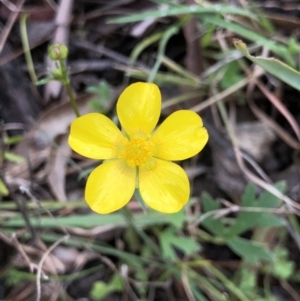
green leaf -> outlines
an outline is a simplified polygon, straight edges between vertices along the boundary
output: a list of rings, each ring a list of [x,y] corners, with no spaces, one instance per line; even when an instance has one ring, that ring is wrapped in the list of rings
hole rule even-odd
[[[273,274],[276,277],[284,280],[288,280],[293,274],[295,270],[295,262],[291,261],[279,261],[274,265]]]
[[[54,78],[46,78],[42,79],[36,82],[35,84],[38,86],[43,85],[55,80]]]
[[[24,281],[33,281],[35,280],[35,276],[31,273],[19,270],[14,267],[9,267],[5,274],[5,281],[6,285],[14,287],[15,286],[20,283],[24,283]]]
[[[224,228],[223,224],[219,218],[214,218],[214,216],[212,215],[207,217],[202,221],[202,225],[212,233],[219,236],[222,236]],[[205,193],[203,193],[201,197],[203,210],[205,213],[216,210],[220,209],[220,203],[212,198],[209,194]]]
[[[275,264],[272,264],[266,265],[265,270],[269,273],[270,273],[277,278],[285,280],[288,280],[295,272],[296,266],[294,261],[289,260],[289,253],[287,249],[279,247],[274,248],[274,260]]]
[[[79,181],[88,177],[91,172],[96,168],[93,167],[91,168],[87,168],[83,170],[79,173],[78,180]]]
[[[253,270],[249,267],[249,265],[244,264],[240,270],[239,269],[238,275],[239,287],[244,293],[248,295],[252,295],[255,292],[257,280],[257,272]]]
[[[271,193],[267,191],[264,191],[261,195],[258,200],[258,204],[260,207],[267,208],[276,208],[282,204],[282,202],[279,198],[275,196]],[[273,186],[282,193],[286,190],[286,185],[284,181],[282,181],[277,183]]]
[[[185,212],[184,210],[180,210],[179,212],[172,214],[167,214],[165,217],[165,219],[166,223],[167,223],[174,226],[176,229],[180,229],[182,228],[185,221]]]
[[[101,281],[94,282],[91,293],[92,298],[96,300],[102,300],[110,294],[114,292],[122,292],[123,290],[123,283],[122,279],[120,275],[115,274],[109,283],[107,284]]]
[[[242,197],[242,205],[246,207],[250,207],[256,199],[256,193],[254,184],[251,183],[246,186],[244,193]]]
[[[177,258],[174,248],[175,247],[186,255],[191,255],[199,251],[200,247],[200,246],[193,238],[189,237],[178,236],[175,229],[173,227],[169,227],[162,232],[160,233],[159,238],[160,243],[163,253],[164,257],[173,260],[174,262]]]
[[[280,301],[283,299],[278,299],[274,297],[270,296],[272,297],[269,296],[265,298],[259,298],[254,300],[257,301]]]
[[[22,163],[26,162],[25,158],[23,157],[10,152],[4,152],[4,158],[9,161],[16,163]]]
[[[226,89],[236,84],[244,78],[240,73],[240,67],[237,61],[232,61],[223,68],[226,68],[227,69],[224,74],[220,82],[222,89]]]
[[[89,107],[96,111],[101,113],[105,113],[107,111],[106,106],[107,101],[110,99],[110,88],[108,84],[108,83],[104,80],[97,85],[90,86],[86,89],[88,93],[89,92],[97,95],[97,98],[94,99],[89,102]]]
[[[191,291],[192,289],[193,294],[195,297],[197,301],[208,301],[208,299],[199,291],[199,287],[192,282],[191,284],[190,282]]]
[[[204,48],[211,46],[212,42],[212,39],[214,35],[216,27],[214,24],[210,24],[209,27],[204,34],[201,39],[201,47]]]
[[[255,264],[262,260],[268,261],[272,261],[274,259],[273,258],[270,252],[265,247],[265,246],[259,243],[242,238],[238,237],[232,237],[234,238],[229,238],[227,241],[227,245],[237,254],[241,256],[242,258],[250,263]]]
[[[9,193],[8,189],[2,180],[1,178],[0,180],[0,194],[3,196],[7,196]]]
[[[31,222],[33,226],[57,229],[61,226],[74,227],[88,228],[101,226],[122,227],[126,227],[127,225],[126,221],[123,215],[119,213],[114,213],[107,215],[101,215],[92,213],[87,215],[77,215],[56,217],[58,219],[54,219],[50,217],[39,217],[31,216]],[[169,223],[167,214],[163,214],[155,211],[150,211],[147,215],[143,214],[137,214],[133,215],[133,219],[136,226],[142,228],[151,226],[156,225],[165,225]],[[18,217],[5,220],[5,223],[1,226],[10,227],[21,227],[25,225],[24,219],[20,216]],[[174,224],[174,222],[170,222],[170,224]]]
[[[279,227],[285,225],[285,221],[281,218],[272,213],[263,212],[264,208],[270,208],[270,209],[278,207],[282,203],[277,197],[272,194],[268,192],[263,192],[259,198],[256,198],[255,191],[255,187],[250,183],[246,188],[243,196],[242,197],[242,208],[246,208],[251,211],[251,207],[255,207],[256,210],[261,208],[262,212],[257,212],[241,211],[235,220],[235,223],[231,227],[227,228],[228,234],[230,236],[235,236],[255,227]],[[283,192],[285,186],[281,183],[277,183],[275,186],[279,191]]]
[[[295,66],[295,62],[290,52],[289,48],[284,45],[271,40],[261,35],[256,32],[244,27],[240,24],[236,24],[236,23],[225,20],[219,16],[213,16],[209,17],[205,17],[204,20],[209,23],[217,25],[228,30],[229,31],[234,32],[240,36],[247,38],[247,39],[260,44],[267,47],[273,52],[288,62],[290,65]],[[232,40],[236,42],[236,39]]]
[[[12,145],[20,142],[24,140],[24,137],[21,135],[16,135],[14,136],[5,138],[4,140],[4,144],[7,145]]]
[[[250,60],[255,63],[274,76],[278,78],[287,84],[300,91],[300,73],[294,69],[290,67],[284,63],[274,58],[268,58],[256,57],[249,54],[246,44],[239,40],[234,38],[233,42],[235,47],[246,57]]]
[[[126,231],[124,236],[124,240],[128,246],[128,247],[131,252],[135,252],[140,251],[141,245],[140,240],[139,242],[139,237],[137,233],[133,228],[134,227],[128,227]]]
[[[111,19],[108,23],[128,23],[140,21],[151,18],[157,18],[187,14],[199,14],[203,15],[212,13],[223,14],[221,13],[230,14],[234,14],[248,17],[252,19],[254,18],[254,14],[247,10],[239,8],[235,6],[223,5],[218,4],[216,5],[205,6],[192,5],[172,7],[173,8],[169,7],[163,10],[155,10],[142,12],[138,14],[131,14],[128,16],[115,18]]]

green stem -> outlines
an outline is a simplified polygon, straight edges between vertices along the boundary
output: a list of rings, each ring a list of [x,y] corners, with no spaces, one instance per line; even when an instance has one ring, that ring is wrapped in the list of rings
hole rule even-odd
[[[242,301],[250,301],[246,295],[231,281],[221,272],[217,269],[214,266],[210,265],[209,270],[212,274],[218,278],[227,288],[229,291]]]
[[[173,35],[177,34],[181,26],[182,26],[191,18],[188,16],[183,18],[178,22],[167,29],[164,33],[159,44],[158,50],[158,54],[157,59],[150,73],[148,78],[148,82],[153,82],[159,69],[163,59],[163,57],[165,53],[166,47],[169,40]]]
[[[159,248],[157,246],[142,229],[138,228],[135,223],[133,219],[131,211],[125,206],[122,210],[122,213],[124,217],[128,223],[137,233],[143,240],[152,250],[155,254],[156,255],[160,257],[161,256],[161,252]]]
[[[71,105],[76,116],[76,117],[80,117],[80,115],[76,101],[71,87],[70,82],[65,65],[63,60],[59,60],[59,65],[61,70],[62,82],[66,89]]]
[[[198,236],[200,240],[210,242],[208,243],[213,243],[219,245],[224,245],[225,243],[224,239],[222,238],[212,236],[206,232],[200,229],[197,229],[197,236]]]
[[[221,116],[227,131],[233,145],[234,146],[236,147],[238,144],[237,139],[235,135],[234,130],[231,123],[230,123],[225,106],[223,102],[218,102],[217,105]]]
[[[28,14],[23,14],[20,19],[20,31],[21,37],[24,53],[25,58],[27,65],[29,75],[33,84],[36,84],[38,80],[36,75],[32,58],[29,45],[27,32],[26,25],[26,20],[28,16]]]
[[[164,33],[159,45],[158,54],[158,56],[154,66],[152,69],[150,74],[148,78],[148,82],[153,82],[156,75],[161,64],[163,56],[164,55],[167,44],[167,43],[172,36],[176,34],[179,30],[179,27],[175,25],[173,26],[172,26]]]

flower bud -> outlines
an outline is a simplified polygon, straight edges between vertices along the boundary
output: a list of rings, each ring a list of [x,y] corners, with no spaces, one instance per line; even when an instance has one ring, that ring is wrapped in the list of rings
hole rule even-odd
[[[53,77],[55,80],[60,80],[58,81],[62,80],[63,76],[62,70],[58,68],[59,69],[55,69],[51,71],[51,73]]]
[[[67,58],[68,54],[68,49],[64,44],[58,43],[57,43],[50,45],[50,47],[48,49],[48,54],[51,60],[64,60]]]

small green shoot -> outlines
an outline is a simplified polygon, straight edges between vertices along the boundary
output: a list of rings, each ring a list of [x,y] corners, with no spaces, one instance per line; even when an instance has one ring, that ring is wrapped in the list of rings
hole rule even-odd
[[[110,88],[108,84],[105,80],[102,80],[98,85],[94,85],[90,86],[85,90],[90,93],[95,94],[95,98],[94,99],[90,101],[89,106],[91,109],[95,111],[100,113],[104,113],[106,112],[106,108],[105,104],[107,103],[110,98],[111,92],[110,93]]]
[[[92,291],[91,292],[91,296],[94,300],[98,300],[100,301],[107,297],[110,294],[116,292],[122,292],[123,290],[123,281],[120,275],[115,274],[109,283],[105,283],[101,281],[96,281],[93,285]]]
[[[163,231],[159,233],[159,239],[162,251],[164,257],[174,261],[178,259],[178,257],[175,251],[174,247],[185,255],[189,256],[194,254],[198,252],[200,249],[200,245],[191,237],[179,236],[175,228],[173,227],[168,227]]]
[[[224,218],[216,218],[212,215],[208,216],[201,224],[214,235],[222,238],[225,244],[234,252],[249,262],[256,264],[261,260],[269,261],[273,259],[270,251],[261,243],[252,240],[251,241],[238,236],[256,227],[267,228],[280,227],[285,225],[284,221],[271,212],[271,210],[280,207],[281,201],[269,192],[263,192],[257,199],[254,185],[248,185],[242,198],[242,205],[237,217],[233,220],[233,224],[229,225],[228,226]],[[202,199],[204,212],[207,212],[220,210],[221,207],[219,202],[213,199],[207,194],[203,194]],[[275,185],[280,192],[284,192],[285,186],[282,182]]]

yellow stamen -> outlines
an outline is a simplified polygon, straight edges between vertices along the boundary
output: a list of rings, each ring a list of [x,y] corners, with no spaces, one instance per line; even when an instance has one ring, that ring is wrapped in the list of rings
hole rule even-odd
[[[125,143],[124,148],[119,154],[118,157],[125,160],[128,166],[133,168],[137,166],[145,165],[153,155],[153,144],[145,139],[143,138],[138,137],[134,137]]]

